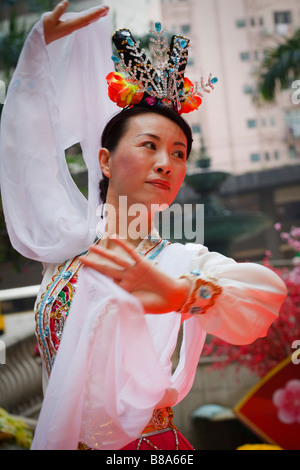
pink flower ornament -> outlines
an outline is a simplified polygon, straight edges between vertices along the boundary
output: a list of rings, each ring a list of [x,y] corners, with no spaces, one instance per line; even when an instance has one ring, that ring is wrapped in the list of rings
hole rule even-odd
[[[274,404],[278,409],[278,419],[285,424],[289,424],[296,423],[300,424],[300,380],[295,379],[287,382],[284,388],[279,389],[274,392],[272,400]]]

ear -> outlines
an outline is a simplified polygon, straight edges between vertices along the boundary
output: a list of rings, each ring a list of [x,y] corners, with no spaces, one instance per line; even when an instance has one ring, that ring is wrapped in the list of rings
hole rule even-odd
[[[111,154],[109,150],[105,148],[101,148],[99,152],[99,162],[102,173],[109,178],[111,177],[110,164],[110,160]]]

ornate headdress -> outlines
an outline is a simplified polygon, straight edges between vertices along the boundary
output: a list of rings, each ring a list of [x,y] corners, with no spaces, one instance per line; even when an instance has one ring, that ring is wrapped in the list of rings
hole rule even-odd
[[[189,39],[181,35],[174,35],[169,46],[166,34],[162,29],[161,24],[157,22],[155,26],[155,31],[149,31],[152,35],[149,48],[152,56],[152,63],[147,56],[144,49],[140,49],[139,41],[135,41],[129,29],[118,29],[113,36],[113,41],[120,57],[112,56],[117,72],[111,72],[107,77],[109,98],[122,108],[139,103],[144,99],[149,105],[164,104],[171,107],[180,114],[190,112],[198,108],[202,102],[203,93],[208,93],[214,88],[213,84],[217,82],[217,78],[210,74],[206,84],[201,76],[200,82],[192,83],[184,74],[188,58]]]

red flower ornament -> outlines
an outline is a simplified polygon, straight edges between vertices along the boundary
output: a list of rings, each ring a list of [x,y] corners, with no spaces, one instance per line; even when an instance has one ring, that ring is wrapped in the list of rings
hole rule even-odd
[[[198,109],[202,102],[202,100],[201,96],[194,94],[193,93],[194,84],[186,77],[184,79],[184,93],[186,96],[185,100],[181,103],[181,107],[178,111],[179,114],[188,113]]]
[[[119,106],[119,107],[124,108],[129,105],[131,105],[139,103],[143,97],[144,94],[134,82],[133,80],[129,79],[125,79],[123,75],[117,72],[112,72],[107,75],[106,79],[108,86],[108,92],[109,98]]]

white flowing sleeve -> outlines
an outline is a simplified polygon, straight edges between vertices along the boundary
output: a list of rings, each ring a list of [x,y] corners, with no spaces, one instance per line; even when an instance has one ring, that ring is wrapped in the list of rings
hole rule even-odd
[[[108,16],[66,37],[45,46],[42,18],[34,27],[26,41],[8,91],[1,119],[0,166],[2,203],[10,240],[15,249],[28,258],[48,263],[59,263],[83,251],[94,241],[98,219],[99,192],[98,187],[101,176],[98,160],[101,132],[106,122],[116,109],[107,96],[106,75],[112,70],[111,53],[111,21]],[[80,192],[69,173],[64,150],[78,141],[81,145],[88,172],[88,201]],[[78,13],[68,13],[61,18],[75,17]]]
[[[278,316],[280,308],[286,296],[286,287],[281,278],[270,269],[259,264],[247,262],[239,263],[216,252],[209,252],[206,247],[191,245],[186,245],[184,249],[186,258],[190,260],[188,269],[183,276],[191,279],[191,289],[189,297],[179,312],[186,318],[194,317],[194,321],[199,322],[203,330],[228,342],[236,345],[249,344],[258,338],[266,335],[269,327]],[[175,254],[178,248],[174,247],[174,255],[178,261],[179,257]]]
[[[161,359],[154,346],[142,305],[136,298],[122,289],[107,277],[88,268],[84,268],[80,271],[76,292],[64,330],[61,342],[48,383],[32,446],[32,450],[76,450],[79,441],[94,449],[104,450],[119,449],[136,439],[149,421],[155,406],[171,383],[171,374],[168,368],[162,366]]]

